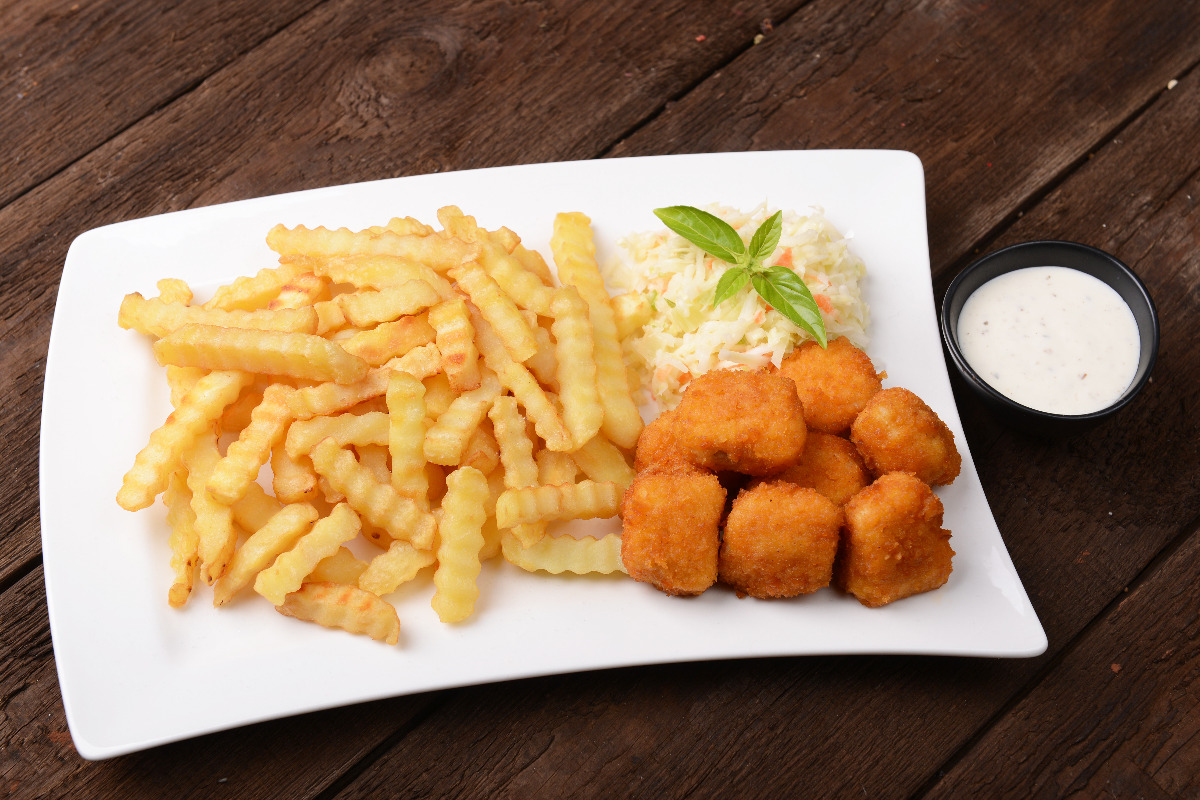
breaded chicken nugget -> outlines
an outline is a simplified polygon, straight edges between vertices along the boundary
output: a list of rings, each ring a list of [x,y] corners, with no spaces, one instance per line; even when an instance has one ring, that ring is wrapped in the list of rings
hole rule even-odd
[[[833,434],[844,433],[869,400],[881,387],[881,379],[868,356],[843,336],[829,342],[824,350],[814,341],[804,342],[782,361],[778,373],[793,380],[804,408],[807,426],[812,430]]]
[[[906,389],[896,387],[878,392],[854,421],[850,436],[871,472],[876,476],[895,471],[911,472],[929,485],[945,485],[953,482],[961,469],[961,457],[955,446],[953,434],[937,415],[917,395]]]
[[[702,593],[716,581],[719,540],[719,525],[725,502],[725,492],[715,475],[698,472],[682,474],[649,474],[638,477],[625,493],[622,511],[622,560],[629,575],[636,580],[649,583],[669,595],[694,595]]]
[[[739,594],[761,598],[792,597],[813,592],[830,584],[843,516],[841,509],[815,490],[778,480],[754,482],[739,494],[726,521],[718,562],[719,579],[734,588]]]
[[[673,472],[681,470],[688,471],[691,467],[686,452],[679,443],[676,434],[674,412],[665,412],[643,429],[636,444],[634,468],[639,474],[645,472]]]
[[[805,448],[800,460],[794,465],[778,475],[778,479],[794,484],[814,489],[840,506],[871,482],[872,477],[854,444],[848,440],[840,437],[815,431],[808,431]]]
[[[878,607],[905,597],[935,589],[945,584],[951,573],[953,551],[949,543],[950,531],[942,529],[943,505],[928,485],[909,473],[894,472],[885,474],[852,498],[845,506],[845,529],[835,571],[835,584],[856,597],[865,606]]]
[[[791,380],[764,371],[716,370],[692,379],[673,416],[676,438],[692,464],[714,471],[732,471],[755,476],[773,475],[794,464],[803,452],[806,430],[802,405]]]

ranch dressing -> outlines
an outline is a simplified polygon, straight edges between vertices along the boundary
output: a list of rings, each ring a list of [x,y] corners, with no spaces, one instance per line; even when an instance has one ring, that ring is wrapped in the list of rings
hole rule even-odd
[[[1111,287],[1087,273],[1068,268],[1047,266],[1020,269],[998,276],[979,287],[965,301],[958,321],[958,336],[963,355],[974,371],[997,391],[1026,406],[1045,412],[1072,415],[1091,413],[1110,406],[1132,382],[1141,355],[1138,325],[1129,307]]]

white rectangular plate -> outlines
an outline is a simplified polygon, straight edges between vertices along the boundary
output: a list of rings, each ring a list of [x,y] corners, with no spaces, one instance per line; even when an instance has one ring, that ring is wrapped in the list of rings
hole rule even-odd
[[[45,577],[53,642],[67,717],[77,748],[85,758],[103,758],[247,723],[383,697],[515,678],[639,664],[763,656],[868,653],[1036,656],[1047,641],[998,532],[969,454],[951,392],[937,328],[929,268],[922,165],[911,153],[887,151],[798,151],[669,156],[523,166],[411,177],[300,192],[128,221],[86,232],[72,243],[62,275],[46,370],[41,443],[41,510]],[[660,227],[650,210],[664,205],[723,203],[748,209],[767,199],[773,208],[801,210],[819,204],[867,264],[866,296],[872,311],[870,355],[892,385],[904,385],[923,397],[949,425],[964,456],[961,476],[940,491],[957,556],[946,587],[874,611],[831,589],[787,602],[740,599],[720,586],[694,599],[672,598],[626,578],[550,577],[492,563],[483,571],[476,614],[463,625],[441,625],[431,608],[429,583],[393,594],[403,626],[399,648],[288,619],[251,597],[216,611],[205,588],[181,611],[167,607],[169,549],[162,506],[131,515],[117,507],[114,496],[134,456],[170,410],[165,380],[144,338],[115,324],[120,301],[126,292],[154,293],[157,278],[178,276],[202,292],[276,262],[263,238],[273,224],[361,228],[407,214],[433,223],[438,206],[457,204],[487,227],[508,226],[546,255],[554,214],[566,210],[583,211],[593,219],[600,259],[610,257],[621,234]],[[221,687],[201,699],[200,686]]]

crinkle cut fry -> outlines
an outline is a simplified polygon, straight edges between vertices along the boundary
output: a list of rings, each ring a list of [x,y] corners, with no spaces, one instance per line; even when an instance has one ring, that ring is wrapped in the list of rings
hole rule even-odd
[[[520,524],[552,521],[566,519],[583,519],[612,517],[618,513],[623,490],[618,484],[585,480],[575,484],[544,485],[506,490],[497,501],[496,515],[499,528],[511,528]]]
[[[434,543],[435,523],[433,517],[412,500],[401,496],[388,484],[380,483],[349,451],[339,447],[332,439],[325,439],[312,450],[311,456],[315,469],[327,479],[333,488],[345,496],[347,501],[372,524],[387,531],[392,538],[406,540],[419,549],[429,550]]]
[[[457,283],[459,288],[467,294],[478,311],[490,325],[512,359],[517,362],[523,362],[537,352],[537,342],[530,326],[513,301],[487,272],[476,263],[471,262],[451,269],[449,274]]]
[[[596,262],[589,219],[581,213],[564,213],[556,215],[551,246],[562,283],[574,285],[587,303],[592,324],[601,398],[604,408],[605,417],[602,429],[610,440],[628,450],[634,448],[643,425],[639,412],[632,398],[610,298]]]
[[[197,323],[236,328],[314,333],[318,324],[317,313],[311,308],[249,311],[212,309],[165,302],[159,298],[146,299],[139,292],[125,296],[119,311],[118,320],[120,327],[134,330],[156,338],[164,336],[187,324]]]
[[[447,494],[443,501],[438,552],[438,566],[434,574],[435,593],[430,603],[442,622],[461,622],[471,615],[479,592],[476,579],[481,570],[480,553],[485,543],[482,530],[486,517],[485,504],[488,494],[487,479],[476,469],[462,466],[447,477]]]
[[[312,334],[272,331],[255,331],[189,323],[154,343],[153,352],[160,365],[192,366],[213,370],[234,370],[302,379],[350,384],[362,380],[369,369],[367,362],[347,352],[336,343]]]
[[[564,422],[577,449],[595,437],[600,430],[605,414],[597,382],[597,366],[594,355],[594,344],[587,305],[574,287],[566,286],[555,291],[551,307],[554,320],[552,330],[556,343],[557,378]]]
[[[123,509],[133,511],[149,507],[160,492],[166,489],[172,471],[192,443],[218,420],[225,407],[236,400],[241,391],[252,381],[252,376],[244,373],[223,371],[211,373],[197,381],[180,402],[180,406],[168,416],[166,422],[152,433],[148,443],[136,456],[133,466],[124,478],[116,499]]]
[[[286,595],[300,588],[305,577],[325,558],[335,553],[342,544],[358,536],[361,530],[361,521],[346,503],[336,505],[328,516],[317,521],[310,530],[298,539],[292,548],[280,554],[270,566],[258,573],[254,582],[254,590],[277,606],[284,602]]]
[[[409,259],[426,265],[441,273],[454,266],[475,259],[480,249],[475,245],[455,238],[397,234],[389,230],[382,231],[377,235],[352,231],[346,228],[331,230],[321,227],[310,229],[300,225],[290,230],[281,224],[272,228],[267,237],[268,246],[282,255],[297,254],[328,257],[339,255],[389,255]]]
[[[215,467],[208,483],[208,491],[223,503],[232,504],[241,498],[269,458],[272,448],[281,441],[293,417],[289,403],[296,390],[284,384],[271,384],[264,393],[263,400],[252,412],[250,425],[242,431],[237,440],[230,444],[225,455]]]
[[[282,614],[306,621],[314,622],[325,627],[341,629],[351,633],[363,635],[390,645],[396,645],[399,639],[400,625],[394,607],[370,593],[353,586],[316,582],[309,582],[302,585],[298,590],[288,594],[277,609]]]
[[[515,566],[530,572],[541,570],[553,574],[568,572],[575,574],[608,574],[626,571],[621,559],[621,537],[617,534],[608,534],[598,539],[588,536],[577,539],[572,536],[547,536],[529,546],[522,544],[518,538],[505,531],[502,535],[502,551],[505,559]]]

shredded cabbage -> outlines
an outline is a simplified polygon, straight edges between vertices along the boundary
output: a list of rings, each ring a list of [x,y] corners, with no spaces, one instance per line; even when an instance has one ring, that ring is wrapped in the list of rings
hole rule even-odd
[[[718,368],[778,366],[785,355],[811,336],[765,303],[749,285],[717,307],[713,307],[716,285],[727,264],[715,259],[672,231],[664,230],[632,234],[618,241],[618,257],[604,268],[606,281],[616,291],[640,292],[649,298],[655,311],[650,321],[623,341],[625,358],[640,388],[639,403],[653,399],[663,411],[675,407],[690,378]],[[863,262],[852,253],[845,238],[815,206],[803,215],[785,210],[782,217],[782,236],[774,253],[764,263],[791,267],[803,278],[820,306],[829,339],[846,335],[856,346],[866,347],[869,311],[861,296],[860,282],[866,274]],[[747,243],[759,225],[773,213],[764,202],[749,213],[716,204],[705,209],[730,223]]]

